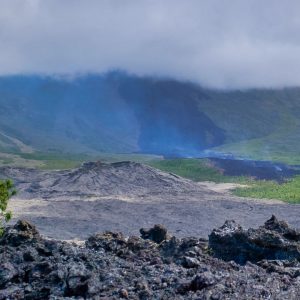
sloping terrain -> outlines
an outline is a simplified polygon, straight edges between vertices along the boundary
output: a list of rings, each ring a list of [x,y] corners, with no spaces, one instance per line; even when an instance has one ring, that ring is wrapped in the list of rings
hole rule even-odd
[[[14,137],[42,151],[87,152],[132,152],[136,151],[152,153],[160,153],[197,152],[204,148],[221,144],[224,139],[223,132],[203,113],[197,109],[197,103],[190,98],[183,101],[186,91],[173,93],[173,83],[166,82],[161,84],[150,79],[141,79],[117,73],[103,76],[92,75],[72,80],[34,76],[24,77],[20,76],[0,78],[0,133]]]
[[[92,162],[90,163],[85,163],[80,167],[72,170],[58,171],[42,171],[33,169],[5,167],[0,169],[0,178],[12,178],[17,185],[19,197],[30,199],[49,199],[53,200],[64,199],[70,200],[87,199],[109,196],[140,196],[152,194],[170,194],[188,192],[201,191],[201,187],[193,182],[172,174],[167,174],[148,166],[139,163],[131,162],[121,162],[109,164],[98,162]]]
[[[100,231],[109,230],[121,231],[127,234],[135,234],[139,226],[148,227],[156,223],[165,224],[173,234],[180,236],[193,235],[204,237],[214,228],[223,224],[226,219],[234,219],[245,227],[255,226],[258,222],[262,222],[272,214],[288,221],[294,226],[300,227],[299,215],[300,211],[300,205],[291,205],[272,200],[259,200],[236,197],[224,192],[224,185],[219,190],[217,186],[198,183],[137,163],[125,162],[108,164],[100,163],[87,163],[76,169],[63,171],[44,171],[32,169],[4,167],[0,169],[1,178],[11,178],[16,182],[18,195],[10,201],[10,208],[13,212],[15,219],[25,218],[37,224],[43,234],[51,237],[63,239],[85,238],[90,234]]]
[[[128,153],[137,152],[157,154],[163,154],[167,156],[200,156],[203,150],[209,149],[257,159],[284,161],[290,163],[299,163],[300,107],[300,88],[270,90],[220,91],[206,89],[193,84],[171,80],[138,77],[119,72],[100,75],[88,75],[71,79],[66,77],[20,76],[0,77],[0,152],[19,153],[28,153],[29,148],[35,152],[76,153]]]

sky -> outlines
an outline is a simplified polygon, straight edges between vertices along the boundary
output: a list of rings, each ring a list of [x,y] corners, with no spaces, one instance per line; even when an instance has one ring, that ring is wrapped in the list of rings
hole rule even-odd
[[[83,74],[87,72],[100,73],[118,69],[139,75],[159,76],[191,81],[213,88],[230,88],[275,87],[300,86],[300,0],[112,0],[0,0],[0,75],[36,73],[47,74]]]

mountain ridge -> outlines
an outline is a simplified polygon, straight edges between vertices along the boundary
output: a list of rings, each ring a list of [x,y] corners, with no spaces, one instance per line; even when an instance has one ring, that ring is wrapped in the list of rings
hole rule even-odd
[[[0,77],[0,152],[21,153],[20,144],[31,148],[35,151],[65,153],[145,153],[172,156],[201,156],[205,150],[211,150],[260,159],[290,160],[284,156],[295,158],[299,156],[300,148],[298,142],[300,135],[300,88],[290,88],[274,90],[267,89],[236,91],[213,90],[201,87],[192,83],[147,77],[139,77],[120,72],[114,72],[100,75],[92,74],[70,79],[56,77],[32,76],[16,76]]]

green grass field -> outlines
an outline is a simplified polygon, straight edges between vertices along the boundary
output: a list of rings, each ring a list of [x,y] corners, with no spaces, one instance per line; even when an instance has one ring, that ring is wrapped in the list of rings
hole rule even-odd
[[[249,187],[238,188],[233,191],[234,194],[241,197],[248,197],[262,199],[276,199],[285,201],[291,203],[300,203],[300,176],[294,178],[282,184],[273,181],[259,180],[254,180],[249,178],[224,176],[217,170],[211,166],[209,164],[207,160],[191,159],[172,159],[168,160],[162,160],[149,162],[148,164],[163,171],[170,172],[183,177],[196,181],[212,181],[218,183],[226,182],[246,184]]]
[[[225,176],[219,171],[215,168],[210,165],[208,160],[204,159],[166,159],[162,160],[158,160],[150,161],[147,164],[163,171],[173,173],[182,177],[190,179],[197,182],[202,181],[212,181],[217,183],[226,182],[239,182],[243,183],[248,180],[243,177],[239,177]]]
[[[249,197],[263,199],[276,199],[291,203],[300,203],[300,175],[282,184],[279,184],[275,182],[271,181],[256,181],[252,183],[249,187],[245,188],[238,188],[234,190],[234,194],[241,197]]]

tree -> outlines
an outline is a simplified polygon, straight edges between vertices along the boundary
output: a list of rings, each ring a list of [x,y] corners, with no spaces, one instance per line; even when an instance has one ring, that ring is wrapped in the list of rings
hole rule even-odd
[[[7,211],[7,207],[9,199],[14,195],[16,194],[16,190],[14,189],[14,185],[12,181],[10,180],[6,180],[2,181],[1,179],[0,184],[0,236],[3,234],[4,230],[5,223],[6,223],[10,220],[12,216],[12,212],[11,211]]]

